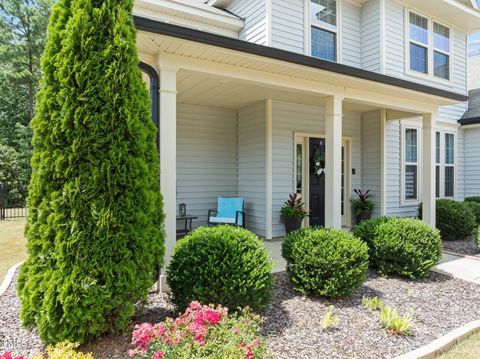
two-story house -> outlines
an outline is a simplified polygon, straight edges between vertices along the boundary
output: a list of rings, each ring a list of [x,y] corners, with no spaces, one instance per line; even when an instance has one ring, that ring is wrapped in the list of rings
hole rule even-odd
[[[423,219],[430,224],[435,224],[435,197],[462,199],[468,191],[465,182],[464,130],[458,124],[467,107],[467,34],[480,29],[480,12],[476,1],[464,0],[211,0],[207,2],[180,0],[136,0],[134,9],[138,48],[146,80],[150,83],[153,117],[159,127],[159,141],[161,161],[161,185],[165,203],[168,254],[175,244],[177,204],[186,203],[189,212],[199,217],[195,225],[206,224],[208,208],[214,208],[218,196],[237,196],[246,199],[247,228],[268,239],[285,235],[279,211],[290,192],[301,193],[311,214],[306,225],[352,226],[351,196],[354,188],[369,189],[375,194],[375,215],[416,216],[418,204],[423,201]]]

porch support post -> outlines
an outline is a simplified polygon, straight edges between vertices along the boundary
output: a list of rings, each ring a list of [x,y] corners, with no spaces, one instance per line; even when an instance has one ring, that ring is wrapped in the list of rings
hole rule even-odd
[[[341,228],[341,163],[342,141],[342,104],[343,98],[339,96],[326,97],[325,104],[325,124],[326,142],[325,165],[325,227],[330,228]]]
[[[176,105],[177,98],[176,81],[176,75],[178,68],[166,65],[159,61],[158,63],[160,79],[159,114],[160,112],[160,134],[159,138],[160,144],[160,182],[164,205],[166,238],[165,239],[165,255],[164,260],[165,266],[170,261],[173,249],[176,243],[176,118],[177,114]],[[161,285],[164,286],[164,276],[162,276]]]
[[[435,183],[436,178],[435,163],[436,145],[435,141],[436,137],[436,112],[431,113],[427,113],[423,115],[423,151],[422,165],[423,169],[422,178],[422,186],[423,202],[422,213],[423,221],[431,226],[435,226],[436,222],[436,213],[435,209],[436,203]]]
[[[273,173],[272,175],[273,170],[272,159],[273,154],[272,133],[272,126],[273,110],[272,99],[266,99],[266,236],[265,234],[266,239],[272,239],[273,235]]]

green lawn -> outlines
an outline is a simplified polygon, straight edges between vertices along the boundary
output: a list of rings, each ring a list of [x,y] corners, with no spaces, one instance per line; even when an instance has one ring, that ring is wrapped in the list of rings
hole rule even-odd
[[[456,345],[453,349],[446,353],[441,356],[440,359],[476,359],[480,358],[480,332],[471,336],[465,340]]]
[[[25,219],[16,219],[14,220],[4,220],[0,221],[0,283],[2,282],[9,268],[13,265],[23,260],[25,260],[27,255],[26,250],[26,241],[24,235],[24,231]]]

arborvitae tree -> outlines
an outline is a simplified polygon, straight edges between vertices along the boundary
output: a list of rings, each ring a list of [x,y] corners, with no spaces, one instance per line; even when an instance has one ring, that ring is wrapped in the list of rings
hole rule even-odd
[[[42,62],[43,78],[37,99],[36,112],[32,125],[34,132],[34,150],[28,203],[29,213],[26,230],[29,258],[21,269],[18,286],[21,303],[21,318],[26,327],[36,327],[41,338],[48,344],[65,340],[84,342],[108,332],[125,328],[134,312],[134,303],[145,298],[154,280],[156,268],[161,264],[164,252],[163,206],[159,185],[159,161],[156,145],[156,130],[150,118],[148,94],[139,70],[135,40],[136,35],[131,13],[134,0],[62,0],[54,7],[49,26],[49,36]]]

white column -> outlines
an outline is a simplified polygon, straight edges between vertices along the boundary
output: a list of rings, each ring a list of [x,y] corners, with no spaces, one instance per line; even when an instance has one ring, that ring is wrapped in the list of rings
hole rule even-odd
[[[273,108],[272,99],[267,99],[266,102],[266,236],[265,234],[266,239],[272,239],[273,235],[272,229],[273,227],[273,170],[272,160],[273,156],[272,127]]]
[[[325,99],[325,126],[326,142],[325,165],[325,227],[336,228],[341,228],[341,161],[342,139],[342,105],[343,97],[332,96]]]
[[[176,107],[177,96],[176,83],[176,73],[178,68],[167,66],[163,64],[159,61],[160,89],[159,101],[160,129],[160,133],[159,137],[160,145],[160,178],[161,192],[163,196],[164,205],[166,237],[165,240],[165,255],[164,260],[165,266],[170,261],[172,252],[176,242],[176,116],[177,112]]]
[[[422,172],[422,186],[423,206],[422,211],[423,221],[431,226],[435,226],[436,222],[435,203],[436,205],[436,195],[435,191],[436,185],[436,174],[435,169],[436,157],[435,159],[436,151],[436,113],[428,113],[423,115],[423,127]]]

